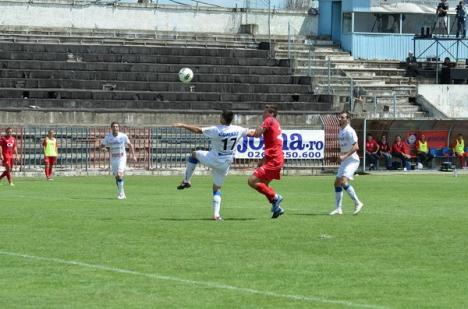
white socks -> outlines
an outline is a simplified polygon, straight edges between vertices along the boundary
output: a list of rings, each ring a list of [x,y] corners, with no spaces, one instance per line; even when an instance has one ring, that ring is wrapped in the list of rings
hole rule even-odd
[[[122,179],[117,179],[116,182],[118,188],[119,194],[124,194],[124,180]]]
[[[194,158],[190,157],[189,156],[187,164],[185,175],[184,182],[189,183],[192,176],[195,170],[198,160]]]
[[[359,204],[360,202],[358,198],[352,185],[348,184],[347,184],[342,187],[347,191],[348,194],[351,198],[355,204]]]
[[[335,201],[336,199],[335,207],[338,208],[336,209],[341,208],[342,204],[343,192],[342,187],[335,187]]]
[[[215,191],[217,192],[213,192],[213,204],[212,202],[214,216],[215,218],[220,216],[221,195],[221,191]]]

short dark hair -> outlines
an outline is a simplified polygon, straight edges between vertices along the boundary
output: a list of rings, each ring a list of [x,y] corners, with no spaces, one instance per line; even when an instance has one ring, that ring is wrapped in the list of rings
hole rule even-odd
[[[276,105],[269,104],[265,106],[265,110],[269,112],[267,113],[273,114],[274,117],[276,117],[278,112],[278,109]]]
[[[118,122],[114,121],[111,123],[111,127],[115,126],[113,125],[118,125],[120,128],[120,124]]]
[[[7,127],[5,130],[6,133],[8,130],[12,130],[12,128],[11,127]]]
[[[230,125],[233,119],[234,115],[232,111],[228,110],[223,110],[221,115],[225,122],[225,124]]]
[[[345,114],[346,115],[346,119],[350,119],[350,115],[349,112],[345,111],[343,111],[338,114],[340,115]]]

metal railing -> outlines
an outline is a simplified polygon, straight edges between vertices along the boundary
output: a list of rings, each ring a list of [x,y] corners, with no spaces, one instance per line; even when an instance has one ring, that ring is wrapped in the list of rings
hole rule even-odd
[[[18,154],[15,159],[14,172],[42,172],[44,164],[42,142],[50,128],[55,130],[59,153],[56,167],[58,171],[77,172],[86,172],[90,171],[103,172],[110,171],[109,160],[109,153],[101,150],[100,145],[106,133],[110,132],[109,127],[37,127],[29,126],[25,127],[13,127],[13,134],[16,138]],[[186,130],[170,127],[143,128],[121,127],[121,131],[127,134],[134,147],[137,162],[128,160],[127,165],[130,170],[152,171],[157,170],[176,170],[185,168],[187,156],[194,150],[199,149],[209,150],[209,140],[202,135],[192,133]],[[285,169],[311,169],[324,168],[324,159],[306,160],[290,159],[286,160]],[[233,169],[251,169],[256,166],[257,160],[245,159],[236,159],[232,166]],[[4,132],[5,128],[0,128],[0,132]],[[320,127],[307,129],[324,129]]]

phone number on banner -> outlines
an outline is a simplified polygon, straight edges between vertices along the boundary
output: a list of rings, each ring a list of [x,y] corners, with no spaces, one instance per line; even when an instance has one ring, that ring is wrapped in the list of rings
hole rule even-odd
[[[324,130],[283,130],[281,137],[283,141],[283,151],[285,159],[324,159],[324,154],[325,143],[324,140]],[[264,143],[263,138],[246,137],[238,144],[237,149],[236,158],[243,159],[259,159],[263,157],[264,149]]]

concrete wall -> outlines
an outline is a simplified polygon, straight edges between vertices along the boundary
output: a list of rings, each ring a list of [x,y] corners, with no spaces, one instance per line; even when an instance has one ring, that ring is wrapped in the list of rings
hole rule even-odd
[[[0,2],[0,26],[31,27],[101,29],[152,30],[159,31],[234,33],[238,33],[241,24],[258,24],[258,34],[268,35],[268,10],[251,10],[243,12],[239,9],[190,7],[148,4],[127,4],[121,3],[113,5],[82,3],[78,1],[54,1],[50,0],[18,1],[1,1]],[[302,12],[281,10],[275,10],[271,16],[271,33],[275,35],[288,35],[288,22],[303,35],[315,35],[318,31],[318,16],[308,16],[306,11]]]
[[[169,126],[176,122],[180,122],[203,125],[213,125],[219,123],[219,111],[206,112],[202,111],[185,111],[182,113],[179,111],[143,112],[100,111],[95,112],[67,111],[47,111],[25,110],[19,110],[15,111],[2,111],[0,114],[0,123],[5,126],[47,125],[82,126],[107,126],[113,121],[117,121],[123,125],[138,127]],[[322,128],[319,114],[295,113],[280,113],[279,118],[283,126],[305,128]],[[238,113],[235,117],[233,123],[253,128],[258,126],[261,122],[261,111],[248,112]]]
[[[418,94],[421,95],[435,107],[447,116],[451,118],[468,118],[468,87],[465,85],[418,85]]]

